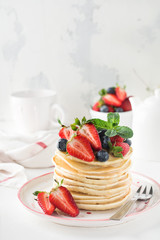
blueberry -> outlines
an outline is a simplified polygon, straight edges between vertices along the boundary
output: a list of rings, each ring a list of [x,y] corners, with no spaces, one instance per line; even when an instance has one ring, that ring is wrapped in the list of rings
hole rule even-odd
[[[101,142],[103,141],[103,137],[105,136],[106,129],[105,131],[104,129],[99,131],[98,132]]]
[[[115,94],[115,87],[111,87],[107,89],[107,93],[111,94]]]
[[[109,112],[108,106],[104,105],[103,104],[100,108],[100,112]]]
[[[63,138],[62,138],[58,140],[57,148],[61,151],[65,152],[66,150],[66,148],[67,140]]]
[[[108,160],[109,159],[109,155],[107,151],[103,150],[101,150],[97,152],[96,155],[96,159],[101,162],[104,162]]]
[[[132,143],[130,139],[126,139],[124,142],[128,144],[130,147]]]
[[[110,140],[108,136],[104,136],[101,143],[102,143],[102,148],[107,150],[109,148],[108,143]]]
[[[119,107],[117,107],[116,109],[115,107],[115,112],[123,112],[123,109]]]

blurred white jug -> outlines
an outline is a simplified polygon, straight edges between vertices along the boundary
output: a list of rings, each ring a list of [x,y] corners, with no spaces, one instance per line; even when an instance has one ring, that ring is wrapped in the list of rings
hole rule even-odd
[[[56,92],[51,90],[43,89],[41,90],[28,90],[15,92],[11,94],[11,105],[12,115],[15,122],[15,126],[18,132],[23,133],[32,133],[41,130],[46,130],[55,128],[59,126],[57,122],[57,117],[59,117],[62,121],[63,123],[64,117],[64,112],[61,107],[57,104],[56,103]]]
[[[144,160],[149,161],[160,161],[160,129],[160,89],[156,89],[154,95],[137,104],[137,102],[133,108],[133,129],[134,133],[133,140],[134,156],[135,158]]]

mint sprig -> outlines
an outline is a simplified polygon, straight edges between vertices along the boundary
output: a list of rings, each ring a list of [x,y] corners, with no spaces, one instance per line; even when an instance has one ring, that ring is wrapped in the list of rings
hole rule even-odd
[[[111,129],[112,128],[112,124],[106,121],[99,119],[89,119],[89,121],[88,119],[86,123],[91,123],[95,125],[95,127],[99,130],[104,129],[108,130],[106,129]]]
[[[133,135],[133,131],[129,127],[123,126],[118,126],[118,125],[120,121],[120,117],[118,113],[108,113],[107,117],[107,121],[106,121],[99,119],[90,119],[86,122],[89,123],[93,123],[98,130],[105,129],[106,129],[105,135],[109,137],[112,137],[118,135],[126,139],[129,138],[131,138]]]

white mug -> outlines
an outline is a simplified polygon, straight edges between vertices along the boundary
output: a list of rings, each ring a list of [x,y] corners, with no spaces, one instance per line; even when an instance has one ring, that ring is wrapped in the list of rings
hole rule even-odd
[[[56,99],[56,92],[51,90],[43,89],[41,90],[27,90],[15,92],[14,91],[11,95],[11,107],[13,119],[18,132],[25,133],[32,133],[41,130],[46,130],[60,126],[59,125],[57,121],[57,118],[60,118],[63,123],[64,117],[64,112],[61,107],[57,104],[55,103]]]

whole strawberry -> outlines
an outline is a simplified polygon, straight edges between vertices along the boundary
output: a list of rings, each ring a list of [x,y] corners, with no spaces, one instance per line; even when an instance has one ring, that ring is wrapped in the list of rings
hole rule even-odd
[[[130,101],[129,98],[131,97],[127,97],[122,103],[120,107],[124,110],[122,111],[131,111],[132,110],[132,106]]]
[[[117,135],[113,137],[110,137],[110,139],[112,143],[119,142],[123,142],[124,140],[124,138],[120,137],[122,136]]]
[[[129,151],[130,147],[127,143],[121,142],[115,142],[114,146],[117,146],[122,148],[122,151],[118,152],[121,153],[124,157]]]

